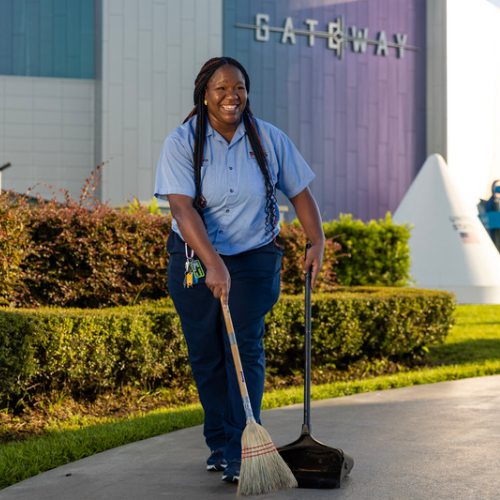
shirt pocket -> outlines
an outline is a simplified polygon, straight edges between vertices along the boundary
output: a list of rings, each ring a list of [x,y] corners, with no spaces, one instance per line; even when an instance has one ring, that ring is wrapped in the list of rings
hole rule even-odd
[[[220,195],[220,190],[223,182],[221,168],[218,168],[216,164],[204,161],[201,170],[201,191],[207,202],[207,204],[213,204],[218,196]]]
[[[248,158],[242,175],[245,188],[254,195],[266,196],[266,188],[264,176],[256,159],[251,150],[248,155]],[[271,182],[274,187],[276,183],[276,177],[273,158],[267,151],[266,154],[269,164],[268,174],[270,172],[272,178]]]

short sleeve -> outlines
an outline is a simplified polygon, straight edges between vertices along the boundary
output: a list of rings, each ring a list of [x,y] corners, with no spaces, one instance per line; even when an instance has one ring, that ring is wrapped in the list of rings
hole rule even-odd
[[[275,152],[278,166],[277,179],[276,187],[283,192],[288,199],[293,198],[305,189],[315,177],[314,173],[301,155],[296,147],[284,132],[272,126],[271,132],[271,137]]]
[[[164,198],[170,194],[181,194],[195,198],[195,189],[192,145],[192,141],[187,127],[183,127],[178,128],[168,136],[164,142],[159,158],[157,168],[155,186],[155,197]]]

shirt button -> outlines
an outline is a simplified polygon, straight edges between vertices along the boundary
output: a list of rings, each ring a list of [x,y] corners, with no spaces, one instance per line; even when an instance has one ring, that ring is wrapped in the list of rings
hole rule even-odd
[[[234,191],[234,189],[230,189],[230,192],[233,193]]]
[[[226,213],[229,213],[231,211],[228,209],[226,209]]]
[[[233,170],[233,167],[229,167],[229,170]]]
[[[220,230],[218,231],[220,235],[221,234],[223,233],[223,230]]]

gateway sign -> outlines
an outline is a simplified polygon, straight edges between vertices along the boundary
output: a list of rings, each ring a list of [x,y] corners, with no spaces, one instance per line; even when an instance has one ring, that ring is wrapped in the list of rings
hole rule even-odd
[[[271,32],[281,33],[280,43],[296,44],[296,36],[308,36],[308,46],[314,46],[316,38],[326,39],[328,49],[335,51],[338,57],[342,58],[345,50],[345,46],[349,41],[353,52],[365,53],[368,45],[375,45],[375,55],[382,56],[389,56],[389,49],[395,49],[398,58],[403,58],[405,50],[419,51],[417,47],[406,45],[407,34],[395,33],[392,41],[388,41],[385,31],[380,31],[374,39],[369,39],[369,28],[359,29],[355,26],[350,26],[346,34],[343,17],[339,17],[333,22],[327,23],[327,31],[316,31],[316,26],[320,23],[313,19],[306,19],[303,23],[308,29],[295,29],[292,17],[286,17],[282,27],[270,26],[270,18],[269,14],[258,13],[255,17],[255,25],[236,24],[237,28],[255,30],[255,39],[260,42],[269,42]]]

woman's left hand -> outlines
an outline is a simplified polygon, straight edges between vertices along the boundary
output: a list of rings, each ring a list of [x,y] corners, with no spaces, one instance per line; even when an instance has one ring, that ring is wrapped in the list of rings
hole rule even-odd
[[[303,266],[304,273],[305,275],[311,266],[311,287],[314,288],[317,278],[322,266],[325,243],[325,238],[321,218],[318,207],[309,189],[305,188],[302,192],[290,199],[299,220],[311,244],[311,246],[304,261]]]
[[[311,267],[311,288],[314,288],[317,278],[322,266],[324,250],[324,242],[318,244],[312,244],[308,251],[303,263],[303,270],[304,276],[308,271]]]

